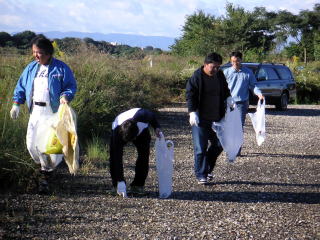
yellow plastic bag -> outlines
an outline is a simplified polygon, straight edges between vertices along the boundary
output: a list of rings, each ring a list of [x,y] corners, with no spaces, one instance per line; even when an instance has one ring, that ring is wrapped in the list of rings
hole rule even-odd
[[[63,146],[60,142],[56,134],[56,131],[52,129],[51,128],[51,133],[50,133],[46,147],[46,154],[62,154],[63,152],[62,150]]]
[[[50,131],[47,141],[45,154],[62,154],[63,152],[62,147],[63,149],[63,146],[59,140],[55,129],[51,127],[49,131]],[[57,114],[55,114],[59,116],[58,120],[61,120],[65,111],[66,107],[65,106],[67,105],[63,104],[64,105],[60,106]],[[55,115],[54,119],[58,119]]]

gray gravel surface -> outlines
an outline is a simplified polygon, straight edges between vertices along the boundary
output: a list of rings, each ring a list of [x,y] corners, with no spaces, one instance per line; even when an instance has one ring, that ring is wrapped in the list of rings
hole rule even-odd
[[[198,185],[193,174],[193,149],[185,104],[178,104],[160,110],[160,120],[166,137],[175,142],[174,180],[174,191],[170,199],[159,199],[157,193],[157,183],[154,158],[154,152],[152,152],[149,175],[146,184],[147,196],[130,196],[126,200],[110,193],[111,185],[109,172],[100,168],[87,175],[70,176],[65,168],[60,168],[55,175],[51,194],[45,196],[34,193],[22,194],[2,194],[0,202],[0,238],[5,239],[320,239],[320,185],[319,181],[320,159],[319,141],[320,129],[320,106],[302,105],[293,105],[285,112],[276,111],[267,105],[266,115],[267,135],[266,141],[261,147],[257,146],[253,129],[248,116],[245,128],[245,143],[242,152],[244,156],[237,159],[233,165],[225,162],[225,153],[220,156],[214,172],[214,181],[206,187]],[[128,183],[132,180],[136,153],[130,145],[125,151],[125,174]]]

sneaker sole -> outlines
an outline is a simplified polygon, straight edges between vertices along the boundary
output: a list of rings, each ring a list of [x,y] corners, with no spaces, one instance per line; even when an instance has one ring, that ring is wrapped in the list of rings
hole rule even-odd
[[[205,185],[209,183],[206,181],[198,181],[199,186],[200,185]]]

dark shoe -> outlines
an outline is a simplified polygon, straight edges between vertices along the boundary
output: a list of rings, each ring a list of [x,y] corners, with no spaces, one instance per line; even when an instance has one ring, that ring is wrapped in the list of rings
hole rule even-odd
[[[145,190],[144,192],[144,187],[142,186],[131,186],[130,188],[130,192],[131,194],[142,195],[146,195]]]
[[[214,175],[212,174],[208,174],[207,177],[207,181],[212,181],[214,177]]]
[[[48,194],[49,192],[49,185],[47,181],[48,180],[42,179],[39,180],[39,184],[38,193],[41,194]]]
[[[198,180],[198,184],[202,185],[206,185],[208,182],[206,178],[201,178],[199,179]]]
[[[107,189],[106,191],[107,195],[116,196],[117,196],[117,188],[115,187],[110,188],[112,189]]]
[[[44,171],[40,170],[40,173],[38,185],[38,193],[41,194],[48,194],[49,192],[49,179],[51,175],[51,172]]]
[[[237,155],[237,157],[241,157],[242,156],[241,153],[242,147],[241,147],[238,152]]]

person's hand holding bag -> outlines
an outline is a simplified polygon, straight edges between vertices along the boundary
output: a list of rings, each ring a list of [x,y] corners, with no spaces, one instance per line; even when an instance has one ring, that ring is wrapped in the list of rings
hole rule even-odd
[[[65,95],[62,95],[60,98],[60,104],[68,104],[68,101]]]
[[[198,126],[199,122],[199,118],[196,112],[190,112],[189,115],[189,122],[191,126]]]
[[[230,95],[227,99],[227,106],[232,110],[235,108],[236,104],[232,97]]]

